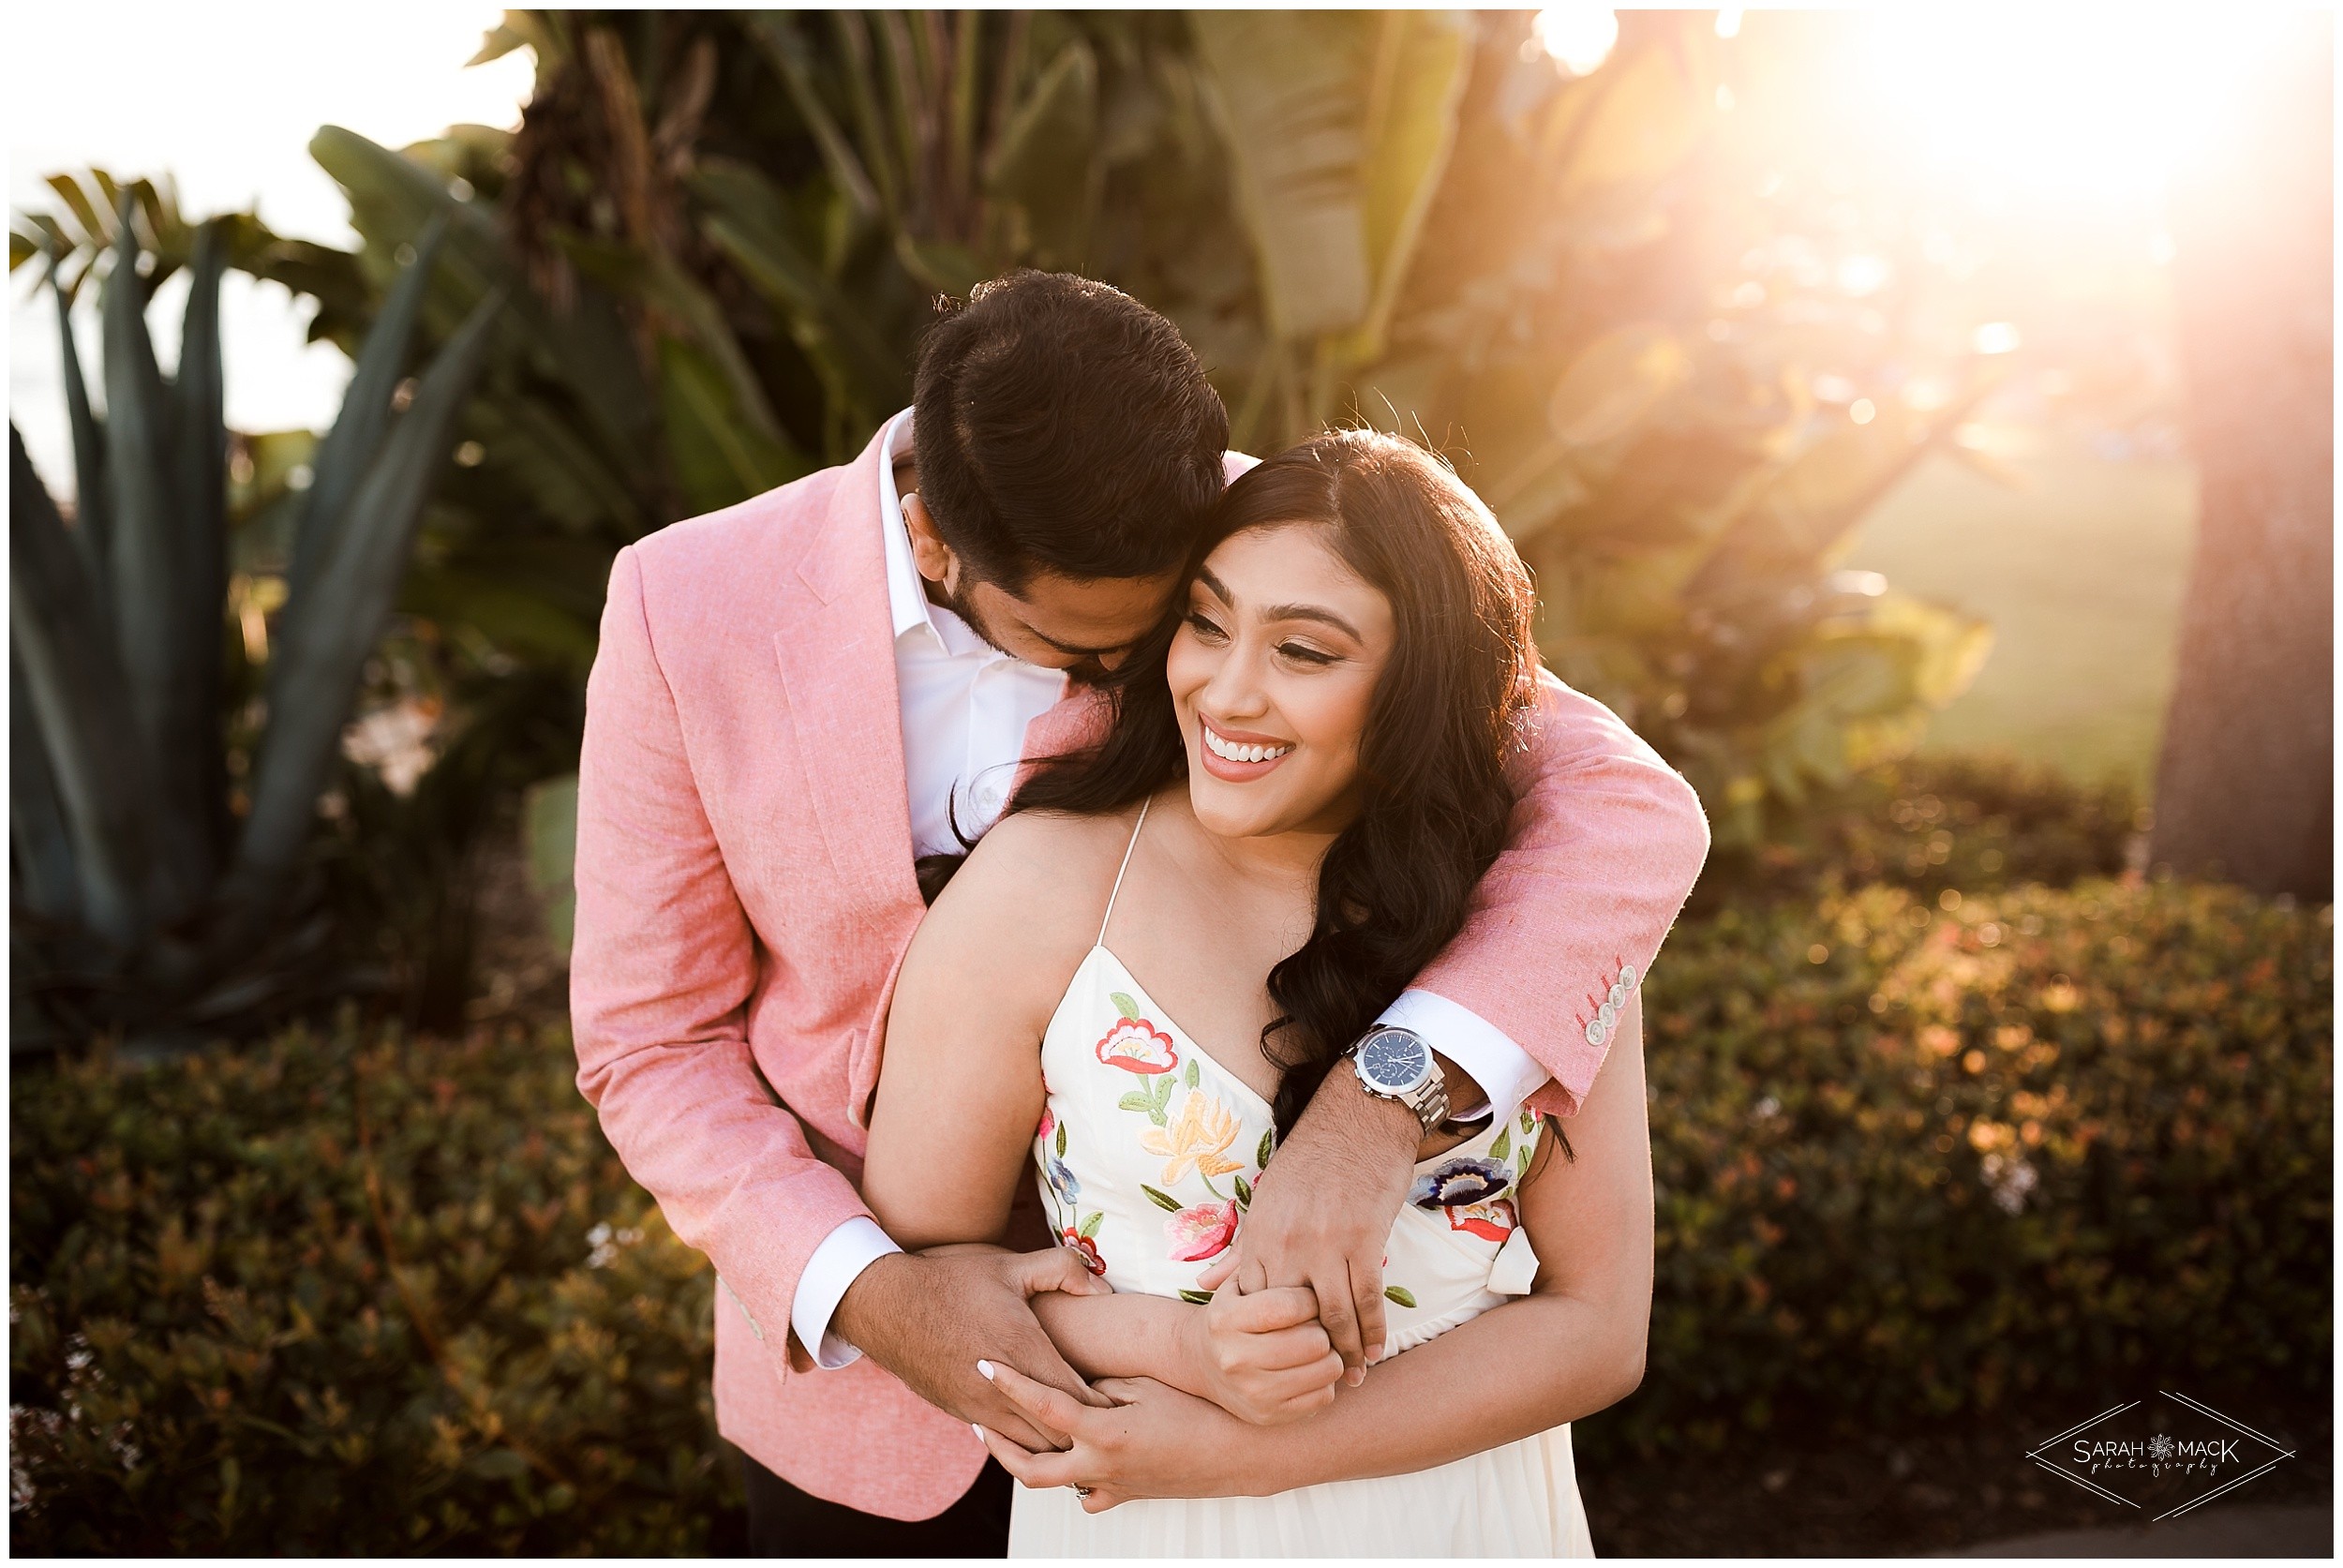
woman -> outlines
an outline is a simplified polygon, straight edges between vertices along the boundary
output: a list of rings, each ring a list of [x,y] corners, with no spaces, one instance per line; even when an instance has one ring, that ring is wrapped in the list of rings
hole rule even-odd
[[[1015,1555],[1590,1555],[1563,1422],[1612,1403],[1639,1381],[1650,1281],[1651,1211],[1639,1041],[1631,1004],[1567,1142],[1533,1114],[1434,1133],[1391,1236],[1387,1359],[1351,1388],[1304,1290],[1210,1289],[1276,1140],[1348,1048],[1461,926],[1474,884],[1501,846],[1511,803],[1503,759],[1534,691],[1527,572],[1487,512],[1442,465],[1404,441],[1355,430],[1323,435],[1253,470],[1228,490],[1182,618],[1121,674],[1112,725],[1097,749],[1037,775],[936,902],[905,959],[893,1003],[864,1179],[865,1199],[906,1247],[998,1243],[1030,1159],[1058,1234],[1115,1293],[1038,1298],[1036,1311],[1070,1363],[1163,1443],[1196,1449],[1173,1497],[1137,1497],[1145,1481],[1104,1450],[1047,1456],[1079,1486],[1019,1493],[1010,1545]],[[1024,1476],[1032,1456],[985,1433],[994,1456]]]

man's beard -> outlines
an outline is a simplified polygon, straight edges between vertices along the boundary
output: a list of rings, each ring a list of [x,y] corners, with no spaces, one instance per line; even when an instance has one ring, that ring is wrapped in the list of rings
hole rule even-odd
[[[963,569],[960,590],[932,579],[922,579],[931,602],[957,616],[981,641],[1011,658],[1021,657],[1006,648],[973,604],[973,590],[980,579]],[[1096,656],[1084,658],[1063,671],[1074,684],[1094,686],[1102,683],[1110,673]]]
[[[963,570],[961,574],[963,589],[956,590],[948,584],[925,578],[923,584],[931,602],[955,615],[986,644],[1004,653],[1008,653],[973,604],[973,589],[976,585],[976,575]]]

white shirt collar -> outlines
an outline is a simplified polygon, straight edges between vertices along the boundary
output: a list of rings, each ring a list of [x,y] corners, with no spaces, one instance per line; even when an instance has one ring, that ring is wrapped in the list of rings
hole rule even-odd
[[[913,411],[906,409],[890,420],[883,434],[879,481],[879,505],[888,590],[893,632],[897,637],[923,626],[934,630],[923,584],[917,569],[895,479],[895,466],[900,456],[912,451]]]
[[[931,602],[913,557],[908,530],[895,481],[895,463],[912,451],[913,410],[902,411],[887,426],[880,472],[880,507],[890,614],[895,639],[900,643],[906,636],[927,643],[933,650],[953,657],[969,656],[1005,660],[1012,657],[989,644],[955,612]]]

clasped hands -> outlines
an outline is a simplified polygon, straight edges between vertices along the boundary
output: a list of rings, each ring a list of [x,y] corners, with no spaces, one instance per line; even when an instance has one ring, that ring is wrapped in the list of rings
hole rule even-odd
[[[994,1396],[1015,1409],[1013,1424],[968,1415],[993,1457],[1028,1486],[1082,1486],[1084,1509],[1096,1513],[1134,1496],[1195,1497],[1278,1491],[1257,1441],[1264,1426],[1306,1418],[1333,1405],[1339,1384],[1359,1385],[1387,1340],[1381,1264],[1392,1220],[1404,1198],[1420,1129],[1406,1109],[1360,1096],[1319,1096],[1273,1170],[1255,1184],[1252,1204],[1231,1250],[1198,1281],[1213,1301],[1185,1314],[1165,1378],[1107,1378],[1086,1386],[1052,1348],[1039,1365],[1022,1356],[987,1357],[983,1373]],[[1084,1276],[1081,1293],[1103,1288]]]

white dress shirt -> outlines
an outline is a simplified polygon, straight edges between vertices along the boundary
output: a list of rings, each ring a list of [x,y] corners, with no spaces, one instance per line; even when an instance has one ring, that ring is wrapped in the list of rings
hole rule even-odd
[[[895,463],[911,450],[912,414],[907,409],[888,423],[879,471],[878,515],[882,526],[914,854],[956,853],[997,820],[1022,755],[1025,727],[1065,695],[1065,673],[1031,665],[990,646],[953,612],[929,602],[915,563],[894,477]],[[1432,993],[1410,990],[1386,1009],[1381,1022],[1412,1029],[1480,1084],[1495,1115],[1507,1116],[1549,1076],[1516,1043],[1470,1010]],[[850,1364],[861,1352],[828,1329],[846,1289],[872,1262],[900,1248],[870,1217],[857,1217],[835,1228],[809,1258],[792,1302],[791,1325],[820,1366],[830,1369]]]

